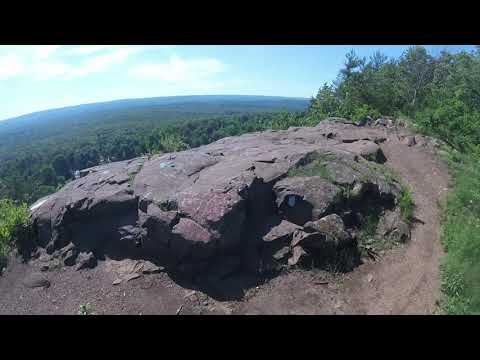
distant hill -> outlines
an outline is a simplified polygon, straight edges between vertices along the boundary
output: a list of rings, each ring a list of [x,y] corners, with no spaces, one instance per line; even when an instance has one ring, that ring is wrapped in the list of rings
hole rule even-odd
[[[306,111],[310,99],[302,98],[276,97],[268,96],[224,95],[207,95],[205,96],[179,96],[121,100],[106,102],[87,104],[37,112],[5,120],[0,121],[0,159],[4,157],[17,146],[27,145],[37,141],[41,141],[58,136],[64,138],[70,134],[76,137],[86,135],[96,131],[110,128],[147,126],[170,122],[177,120],[269,112],[292,111]]]

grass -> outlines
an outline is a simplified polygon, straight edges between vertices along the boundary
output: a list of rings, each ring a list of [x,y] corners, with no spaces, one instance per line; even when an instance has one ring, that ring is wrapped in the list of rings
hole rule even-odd
[[[371,169],[383,175],[384,179],[387,183],[391,185],[395,183],[399,183],[401,182],[399,176],[390,168],[382,164],[377,163],[369,161],[370,162],[366,162],[366,165]]]
[[[288,176],[292,177],[299,176],[311,177],[312,176],[320,176],[332,182],[332,176],[326,166],[322,162],[321,160],[315,160],[304,166],[293,168],[288,171]]]
[[[402,189],[400,194],[398,206],[400,207],[401,215],[403,219],[406,223],[410,225],[412,222],[414,218],[414,212],[415,206],[414,204],[412,195],[409,189],[404,185],[403,184]]]
[[[128,181],[131,187],[132,185],[133,187],[134,180],[137,174],[141,171],[143,167],[143,162],[136,170],[128,172],[127,175],[129,180]],[[148,159],[150,160],[150,156]]]
[[[387,243],[382,239],[376,236],[376,232],[379,219],[378,214],[368,214],[365,218],[362,224],[359,235],[359,247],[361,252],[363,256],[367,256],[367,248],[370,248],[376,251],[385,249]]]
[[[441,264],[442,290],[444,297],[441,302],[441,309],[448,314],[480,314],[480,185],[480,155],[465,155],[453,154],[454,158],[450,163],[451,172],[454,178],[454,188],[450,193],[444,206],[442,226],[442,243],[446,253]]]
[[[128,176],[128,181],[131,186],[133,186],[134,181],[135,177],[138,172],[130,172],[126,175]]]

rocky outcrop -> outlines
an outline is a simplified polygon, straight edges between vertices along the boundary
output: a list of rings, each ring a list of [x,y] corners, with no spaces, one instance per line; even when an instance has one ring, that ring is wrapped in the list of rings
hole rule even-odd
[[[379,163],[383,163],[387,160],[381,149],[377,144],[371,141],[367,140],[361,140],[351,143],[346,143],[338,145],[337,148],[343,149],[354,153],[359,155],[368,160],[373,161]]]
[[[385,210],[383,214],[380,216],[376,232],[376,236],[391,242],[399,242],[403,243],[410,239],[410,228],[408,224],[404,221],[401,215],[400,209],[396,208],[394,211],[390,210]]]
[[[217,259],[229,259],[228,265],[240,260],[249,269],[274,269],[301,264],[305,260],[328,254],[332,256],[346,248],[356,248],[354,229],[361,226],[355,214],[364,212],[373,206],[381,211],[394,209],[401,185],[386,177],[379,167],[385,158],[379,145],[386,139],[380,131],[369,126],[358,126],[344,119],[328,119],[311,128],[292,128],[282,131],[267,131],[226,138],[205,146],[181,152],[140,158],[94,167],[81,172],[81,177],[68,184],[58,192],[37,202],[31,209],[37,241],[51,255],[69,266],[77,264],[77,269],[88,268],[105,256],[115,259],[146,259],[171,269],[200,272],[218,263]]]

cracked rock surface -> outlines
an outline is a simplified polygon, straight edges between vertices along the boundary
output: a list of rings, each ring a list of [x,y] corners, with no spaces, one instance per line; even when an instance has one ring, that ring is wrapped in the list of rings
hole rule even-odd
[[[378,144],[385,140],[377,130],[367,126],[358,126],[339,119],[321,121],[317,127],[260,132],[225,138],[205,146],[180,152],[133,159],[99,166],[81,171],[81,178],[73,181],[56,193],[38,201],[31,209],[36,235],[36,245],[45,248],[48,254],[62,254],[65,264],[72,267],[79,258],[83,263],[78,267],[93,267],[97,258],[149,260],[160,266],[186,273],[201,273],[224,257],[239,259],[244,267],[256,271],[293,266],[308,259],[335,258],[337,252],[347,249],[355,259],[356,231],[361,225],[361,214],[373,207],[388,214],[395,210],[401,188],[400,184],[386,176],[377,165],[386,159]],[[387,232],[400,227],[394,222],[399,218],[391,215],[380,230]],[[400,228],[403,242],[408,230]]]

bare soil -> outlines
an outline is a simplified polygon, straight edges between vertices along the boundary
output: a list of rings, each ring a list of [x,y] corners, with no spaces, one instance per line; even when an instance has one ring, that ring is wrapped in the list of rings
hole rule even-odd
[[[52,284],[47,288],[27,288],[22,281],[33,273],[40,272],[39,263],[23,264],[17,259],[11,259],[9,267],[0,278],[0,314],[77,314],[82,304],[89,304],[95,314],[178,314],[397,314],[434,314],[440,293],[439,261],[442,255],[440,240],[440,213],[438,202],[446,194],[448,187],[448,174],[446,166],[430,151],[418,145],[410,147],[399,140],[395,134],[387,134],[387,139],[381,146],[388,160],[386,165],[391,167],[411,189],[416,206],[415,217],[421,221],[414,225],[411,242],[384,252],[379,260],[366,262],[348,274],[333,274],[316,270],[297,270],[284,273],[270,280],[255,279],[245,275],[237,275],[229,278],[217,285],[217,289],[198,288],[163,273],[146,275],[115,285],[111,284],[118,278],[109,261],[100,261],[95,269],[76,271],[70,266],[42,273]]]

